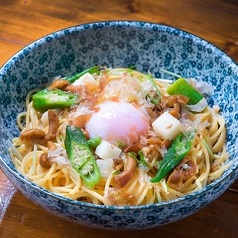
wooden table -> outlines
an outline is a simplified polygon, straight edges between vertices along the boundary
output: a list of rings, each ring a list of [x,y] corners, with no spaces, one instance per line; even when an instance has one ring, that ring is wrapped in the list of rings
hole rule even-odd
[[[22,48],[33,41],[49,33],[71,26],[94,21],[111,20],[137,20],[165,24],[191,32],[209,41],[221,49],[238,62],[238,1],[234,0],[166,0],[113,0],[109,1],[105,0],[40,0],[36,1],[26,0],[0,0],[0,65]],[[0,228],[0,238],[21,238],[25,237],[34,238],[48,237],[52,238],[95,237],[124,237],[187,237],[238,237],[238,181],[236,181],[220,198],[191,216],[180,221],[164,226],[142,231],[116,232],[92,229],[74,224],[54,216],[50,214],[27,199],[20,192],[16,192],[7,209]],[[0,170],[2,183],[7,182]]]

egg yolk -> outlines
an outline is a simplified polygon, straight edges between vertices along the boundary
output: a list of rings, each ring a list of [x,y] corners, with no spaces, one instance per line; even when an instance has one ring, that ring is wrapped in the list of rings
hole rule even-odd
[[[89,133],[89,137],[91,138],[99,136],[103,139],[108,141],[114,144],[121,142],[130,145],[138,141],[139,141],[141,135],[146,136],[148,132],[149,126],[149,121],[148,117],[141,109],[136,107],[129,103],[123,102],[119,103],[108,101],[100,105],[98,111],[93,113],[90,118],[85,127],[85,128]]]

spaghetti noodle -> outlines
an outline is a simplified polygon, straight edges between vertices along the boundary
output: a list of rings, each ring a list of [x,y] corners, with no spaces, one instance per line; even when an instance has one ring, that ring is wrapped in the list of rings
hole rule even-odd
[[[77,95],[77,100],[70,106],[51,108],[44,111],[36,110],[32,97],[37,90],[30,91],[26,98],[26,111],[19,114],[17,118],[17,124],[21,131],[21,135],[13,139],[9,150],[13,161],[18,171],[31,181],[40,186],[52,192],[71,199],[97,204],[125,206],[123,205],[143,205],[172,200],[181,197],[199,190],[219,177],[229,165],[225,162],[228,158],[225,143],[226,132],[224,119],[219,113],[219,108],[206,106],[198,112],[191,112],[188,103],[188,97],[180,94],[170,95],[167,90],[173,84],[166,80],[159,80],[130,69],[116,69],[103,69],[95,73],[87,73],[76,79],[73,83],[64,78],[56,78],[47,91],[56,89],[64,92]],[[100,172],[100,180],[91,187],[86,185],[79,172],[75,169],[70,160],[65,147],[66,131],[67,126],[79,127],[87,141],[99,137],[100,141],[90,149]],[[153,181],[162,165],[162,161],[180,132],[185,133],[192,132],[191,146],[186,154],[159,181]],[[165,128],[160,128],[164,122],[155,123],[157,119],[162,117],[166,113],[173,117],[167,129],[175,125],[172,121],[176,119],[178,133],[173,128],[167,138],[164,134]],[[174,163],[171,157],[169,163]],[[200,107],[199,103],[195,107]]]

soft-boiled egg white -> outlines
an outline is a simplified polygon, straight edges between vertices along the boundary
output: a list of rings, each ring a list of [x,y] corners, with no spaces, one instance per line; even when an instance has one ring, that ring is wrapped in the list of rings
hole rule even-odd
[[[123,102],[105,101],[98,106],[99,110],[98,110],[91,114],[91,116],[85,127],[85,128],[89,133],[90,138],[94,137],[99,136],[103,139],[113,144],[120,142],[130,145],[131,144],[137,142],[142,135],[146,136],[148,132],[149,128],[149,119],[145,112],[140,108],[138,108],[131,103]]]

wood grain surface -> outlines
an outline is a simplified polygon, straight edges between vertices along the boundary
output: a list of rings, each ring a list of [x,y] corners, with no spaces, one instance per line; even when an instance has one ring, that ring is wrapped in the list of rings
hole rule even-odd
[[[137,20],[163,24],[175,27],[190,32],[203,38],[221,49],[238,63],[238,0],[144,0],[53,0],[49,1],[45,0],[0,0],[0,66],[18,51],[33,41],[55,31],[72,26],[95,21],[114,20]],[[238,237],[238,180],[228,190],[215,201],[191,216],[177,222],[148,230],[121,232],[99,230],[81,226],[54,216],[27,199],[18,191],[11,201],[0,226],[0,238],[21,238],[25,237],[34,238],[64,238],[85,237],[89,238],[96,237],[100,238],[107,237],[124,238],[135,237],[139,238],[146,237],[230,237]]]

